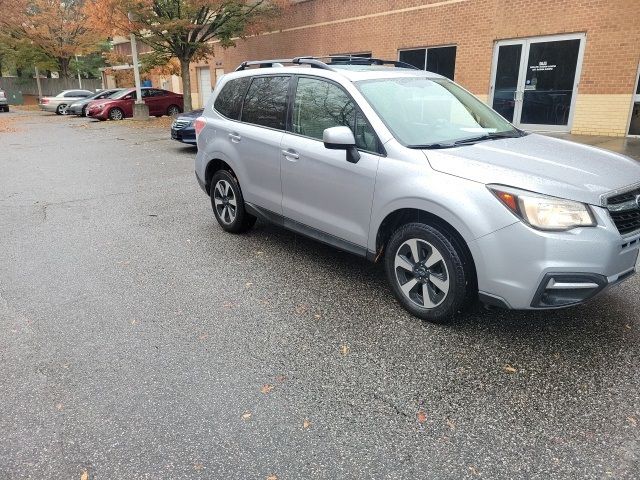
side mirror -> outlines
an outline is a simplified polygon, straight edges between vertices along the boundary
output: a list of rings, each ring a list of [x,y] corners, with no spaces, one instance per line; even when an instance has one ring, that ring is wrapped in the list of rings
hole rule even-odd
[[[323,133],[323,140],[325,148],[335,150],[346,150],[346,160],[351,163],[357,163],[360,159],[360,154],[357,149],[354,135],[350,128],[345,126],[338,126],[325,129]]]

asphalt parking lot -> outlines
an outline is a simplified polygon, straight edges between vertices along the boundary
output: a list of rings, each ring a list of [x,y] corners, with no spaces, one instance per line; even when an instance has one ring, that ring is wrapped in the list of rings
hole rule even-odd
[[[207,198],[194,180],[194,149],[169,140],[167,131],[152,126],[58,117],[37,112],[16,112],[0,118],[15,118],[15,131],[0,134],[0,479],[453,479],[470,478],[637,479],[640,473],[640,278],[635,277],[587,305],[563,311],[534,313],[479,309],[449,326],[428,325],[405,313],[391,297],[381,267],[263,223],[243,237],[226,234],[215,223]]]

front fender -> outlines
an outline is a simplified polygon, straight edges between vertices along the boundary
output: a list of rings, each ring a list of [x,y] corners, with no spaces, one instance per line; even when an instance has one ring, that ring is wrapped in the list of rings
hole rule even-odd
[[[468,244],[479,238],[519,221],[489,192],[484,184],[437,172],[427,166],[395,161],[387,158],[384,166],[379,169],[373,206],[368,246],[369,251],[376,251],[376,241],[379,228],[387,216],[398,210],[410,208],[424,211],[439,217],[456,229]],[[401,168],[400,176],[396,174],[395,168]],[[400,167],[392,164],[401,163]],[[413,171],[408,174],[407,168]]]

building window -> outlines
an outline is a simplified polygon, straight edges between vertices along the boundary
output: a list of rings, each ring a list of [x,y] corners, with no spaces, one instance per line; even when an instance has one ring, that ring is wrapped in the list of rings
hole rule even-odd
[[[447,46],[443,47],[437,47],[406,50],[399,51],[399,60],[412,65],[418,68],[442,75],[452,80],[454,79],[456,52],[456,46]]]

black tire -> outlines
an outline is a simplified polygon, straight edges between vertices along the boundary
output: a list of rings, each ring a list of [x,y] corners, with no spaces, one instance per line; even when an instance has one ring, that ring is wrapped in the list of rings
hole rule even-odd
[[[167,109],[167,115],[169,116],[173,116],[177,115],[182,112],[181,111],[180,107],[177,105],[170,105]]]
[[[82,117],[86,117],[87,115],[87,106],[85,105],[84,107],[83,105],[80,116]]]
[[[58,115],[63,115],[64,111],[63,113],[63,110],[67,111],[66,110],[67,105],[65,104],[61,104],[57,106],[55,113]]]
[[[108,114],[108,118],[111,120],[121,120],[125,119],[123,110],[117,107],[115,107],[110,110]]]
[[[256,221],[256,217],[246,212],[243,196],[238,181],[229,171],[221,170],[215,173],[211,181],[211,188],[210,193],[212,209],[219,224],[225,231],[233,233],[242,233],[252,228]],[[231,204],[235,201],[235,207]]]
[[[403,307],[416,317],[435,323],[448,323],[469,303],[476,292],[473,280],[473,271],[465,252],[455,239],[446,230],[420,223],[411,223],[402,226],[392,235],[387,245],[385,257],[385,270],[394,295]],[[417,246],[418,262],[413,257],[413,246]],[[441,259],[429,267],[428,263],[437,259]],[[447,291],[441,290],[445,285]],[[409,292],[403,292],[402,287]]]

